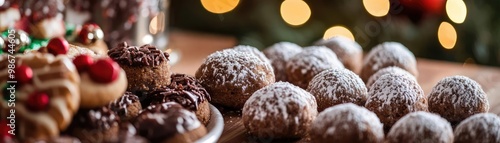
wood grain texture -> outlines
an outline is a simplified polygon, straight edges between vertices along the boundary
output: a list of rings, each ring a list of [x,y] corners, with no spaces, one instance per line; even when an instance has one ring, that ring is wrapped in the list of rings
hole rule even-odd
[[[444,77],[456,75],[463,75],[471,78],[477,81],[482,87],[487,94],[490,105],[490,112],[497,114],[500,114],[500,68],[494,67],[481,66],[473,64],[466,64],[440,61],[424,59],[417,59],[419,72],[418,81],[427,96],[435,84]],[[170,37],[170,47],[179,50],[182,54],[180,62],[172,67],[173,72],[185,73],[188,74],[193,75],[206,56],[213,52],[223,49],[233,47],[237,43],[235,38],[222,36],[206,35],[202,35],[193,33],[179,32],[173,32]],[[252,138],[246,135],[244,126],[241,121],[241,113],[237,111],[232,111],[220,108],[219,108],[224,116],[225,127],[219,142],[226,143],[238,143],[261,142],[269,142],[266,140]],[[288,142],[307,142],[307,138],[302,140],[292,141],[285,141]]]

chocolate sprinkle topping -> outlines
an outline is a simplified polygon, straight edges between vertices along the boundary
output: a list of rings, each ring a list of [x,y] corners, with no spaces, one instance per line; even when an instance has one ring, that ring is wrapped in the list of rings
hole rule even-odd
[[[133,92],[125,92],[124,95],[109,104],[109,108],[113,111],[114,111],[120,116],[124,116],[126,115],[128,111],[127,110],[128,106],[132,105],[134,103],[139,102],[139,97],[132,93]]]
[[[157,90],[150,93],[150,97],[152,101],[151,105],[167,102],[176,102],[180,104],[184,107],[190,110],[194,111],[198,110],[198,105],[208,100],[211,100],[209,94],[194,77],[183,74],[172,74],[171,77],[172,80],[170,85],[168,87]]]
[[[148,139],[152,142],[160,142],[173,136],[178,133],[182,133],[188,131],[193,130],[201,126],[201,124],[197,118],[195,114],[185,109],[180,105],[174,102],[168,102],[162,104],[154,105],[150,106],[141,113],[137,118],[134,124],[137,130],[138,134]]]
[[[108,107],[105,106],[100,108],[88,110],[80,110],[75,116],[71,124],[72,127],[84,128],[89,129],[102,130],[106,130],[114,126],[118,125],[119,118],[115,113],[111,111]]]
[[[29,16],[29,18],[30,22],[35,23],[39,22],[45,19],[50,18],[56,17],[57,15],[61,14],[65,7],[62,1],[60,0],[35,0],[31,5],[29,9],[30,9],[32,13]]]
[[[108,55],[114,60],[122,65],[137,66],[157,66],[161,64],[163,62],[168,62],[168,60],[169,54],[160,50],[154,46],[147,44],[140,47],[128,45],[126,42],[122,42],[122,43],[108,51]]]

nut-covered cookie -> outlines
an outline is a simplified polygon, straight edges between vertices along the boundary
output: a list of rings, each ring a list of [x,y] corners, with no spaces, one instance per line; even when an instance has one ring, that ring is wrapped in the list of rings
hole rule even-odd
[[[272,83],[275,81],[273,70],[269,62],[265,62],[261,60],[253,54],[246,52],[240,52],[233,49],[228,49],[216,52],[209,55],[198,69],[195,75],[203,87],[205,87],[208,92],[211,96],[212,100],[211,102],[225,106],[235,108],[242,108],[246,101],[255,91]]]

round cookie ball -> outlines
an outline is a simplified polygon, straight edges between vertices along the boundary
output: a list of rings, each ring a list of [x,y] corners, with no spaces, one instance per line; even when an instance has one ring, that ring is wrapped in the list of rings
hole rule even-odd
[[[388,74],[380,77],[371,87],[368,91],[368,98],[365,107],[370,110],[374,112],[379,118],[384,125],[385,131],[388,131],[394,124],[398,120],[408,113],[419,111],[428,111],[427,99],[426,99],[423,91],[416,81],[413,78],[406,75],[396,74]]]
[[[242,110],[242,118],[244,126],[249,134],[255,137],[267,139],[286,139],[303,137],[307,132],[311,123],[317,115],[317,106],[315,98],[311,94],[300,88],[289,83],[283,82],[277,82],[256,91],[248,100]]]
[[[264,62],[254,55],[246,52],[241,52],[231,49],[228,49],[216,52],[208,56],[206,60],[204,61],[195,74],[200,83],[207,91],[211,96],[211,102],[225,106],[240,109],[242,108],[246,101],[255,91],[272,83],[275,81],[273,70],[269,62]]]
[[[342,62],[345,67],[346,68],[354,72],[355,73],[360,73],[361,71],[363,54],[363,50],[362,48],[357,42],[345,37],[341,36],[336,36],[334,37],[316,42],[315,45],[320,46],[325,46],[331,49],[337,55],[338,59]]]
[[[398,67],[392,66],[390,67],[388,67],[381,69],[371,76],[366,83],[366,87],[368,88],[372,87],[370,86],[383,75],[388,74],[404,74],[409,75],[409,76],[414,78],[414,76],[405,70],[402,69]],[[416,78],[415,79],[416,81]]]
[[[415,56],[414,56],[412,52],[408,50],[405,46],[400,43],[394,42],[385,42],[376,46],[368,53],[363,62],[363,65],[360,77],[366,82],[374,73],[383,68],[391,66],[396,66],[401,68],[407,71],[416,77],[418,74]]]
[[[326,109],[318,115],[318,116],[313,122],[311,126],[310,137],[312,142],[324,142],[347,143],[355,142],[358,143],[382,143],[384,139],[383,125],[378,118],[374,113],[364,108],[351,103],[344,104],[340,104]]]
[[[327,108],[338,104],[347,103],[352,103],[356,104],[360,106],[364,106],[368,95],[366,87],[363,82],[358,75],[347,69],[341,68],[336,69],[332,69],[326,70],[315,76],[311,81],[308,86],[307,91],[311,93],[316,99],[318,106],[318,111],[320,112]]]
[[[421,111],[410,113],[399,120],[395,124],[390,130],[386,137],[386,143],[391,143],[414,142],[437,143],[453,143],[453,130],[449,122],[444,119],[438,115]]]
[[[275,78],[276,76],[276,81],[288,81],[287,78],[285,71],[286,69],[286,61],[287,61],[293,56],[301,52],[302,51],[302,47],[293,43],[287,42],[281,42],[273,45],[269,47],[263,51],[266,57],[269,59],[274,70]]]
[[[312,47],[307,47],[301,52],[292,57],[287,61],[286,66],[286,73],[289,82],[302,88],[306,89],[308,85],[312,78],[321,72],[328,69],[337,68],[345,68],[342,64],[337,58],[336,54],[331,50],[323,46],[310,46]]]
[[[500,119],[497,115],[489,113],[479,113],[468,118],[461,122],[456,128],[454,132],[455,138],[455,143],[470,143],[474,142],[489,143],[500,143]]]
[[[104,107],[93,109],[82,109],[74,116],[68,131],[69,134],[79,139],[83,142],[109,142],[117,140],[117,137],[119,133],[119,117],[112,111],[106,106],[102,106]]]
[[[113,111],[119,116],[121,121],[128,121],[136,117],[142,109],[142,106],[139,100],[139,97],[132,93],[127,91],[118,99],[108,104],[109,109]]]
[[[475,114],[488,112],[489,108],[489,103],[487,99],[486,94],[482,89],[480,85],[475,81],[467,77],[463,76],[453,76],[444,78],[437,83],[433,88],[431,92],[428,97],[429,107],[429,111],[440,115],[444,118],[448,120],[452,125],[456,125],[465,119]]]
[[[268,58],[260,51],[256,48],[251,46],[245,45],[237,45],[239,46],[235,46],[233,49],[240,52],[245,52],[250,53],[256,56],[261,60],[265,62],[270,62]]]

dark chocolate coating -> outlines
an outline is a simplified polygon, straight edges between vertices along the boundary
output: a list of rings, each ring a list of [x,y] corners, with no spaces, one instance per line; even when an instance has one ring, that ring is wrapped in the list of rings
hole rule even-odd
[[[167,102],[172,102],[170,101],[176,102],[180,104],[184,107],[190,110],[194,111],[198,110],[199,104],[208,100],[210,100],[210,96],[208,92],[200,84],[194,77],[183,74],[171,74],[171,84],[167,88],[163,88],[152,92],[149,97],[151,98],[151,105]]]
[[[116,47],[108,51],[108,55],[114,60],[119,63],[124,65],[135,66],[152,66],[154,67],[159,65],[163,62],[168,62],[168,60],[169,54],[160,50],[154,46],[147,44],[139,47],[135,46],[128,45],[126,42],[122,42]]]
[[[72,127],[76,127],[81,128],[99,130],[105,130],[118,125],[119,117],[107,107],[103,105],[103,107],[95,109],[87,110],[80,110],[75,116],[71,124]]]

